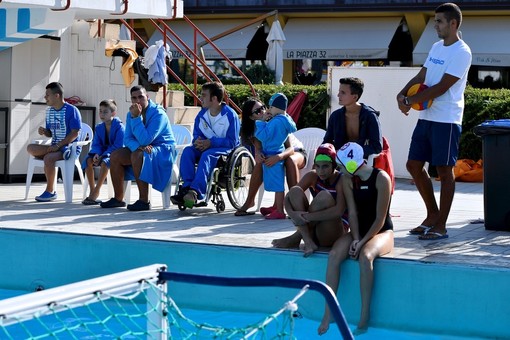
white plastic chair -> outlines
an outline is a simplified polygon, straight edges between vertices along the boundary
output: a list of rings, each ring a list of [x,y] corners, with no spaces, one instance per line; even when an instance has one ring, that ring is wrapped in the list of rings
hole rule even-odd
[[[192,139],[193,137],[191,132],[185,126],[181,125],[172,125],[172,129],[176,142],[176,157],[173,166],[173,173],[172,175],[176,182],[179,178],[180,172],[179,174],[179,169],[180,157],[185,147],[191,145]]]
[[[299,177],[302,177],[313,168],[314,160],[317,148],[321,145],[325,135],[326,131],[322,129],[313,127],[301,129],[295,132],[294,135],[297,139],[303,143],[303,146],[307,153],[307,156],[305,166],[300,170]],[[262,184],[259,189],[258,195],[257,212],[260,208],[262,203],[264,192],[264,185]]]
[[[176,182],[179,177],[179,162],[182,151],[185,147],[191,144],[192,138],[192,134],[185,126],[181,125],[171,125],[172,130],[176,143],[176,155],[175,159],[173,163],[172,174],[162,194],[162,200],[163,208],[166,209],[170,207],[170,200],[172,184],[172,179],[175,175]],[[130,193],[129,189],[125,191],[125,200],[129,205],[130,199]],[[131,184],[131,181],[126,181],[125,187],[130,188]],[[149,187],[149,200],[151,193],[151,187]]]
[[[93,132],[90,126],[82,122],[82,127],[79,133],[77,140],[69,145],[70,150],[70,158],[66,160],[60,160],[55,163],[56,172],[60,168],[62,174],[65,196],[65,203],[72,203],[74,172],[74,167],[77,168],[81,183],[83,184],[84,178],[80,163],[79,156],[76,152],[76,148],[79,146],[83,147],[91,143],[93,136]],[[44,168],[44,161],[33,156],[30,156],[28,164],[26,184],[26,189],[25,200],[28,199],[29,192],[34,171],[36,167]],[[51,139],[45,141],[39,140],[34,142],[41,144],[51,145]],[[58,172],[56,174],[55,179],[55,189],[57,184]]]
[[[294,133],[294,136],[304,144],[304,148],[307,152],[307,158],[305,166],[300,171],[300,178],[302,177],[312,169],[314,164],[314,160],[317,148],[322,144],[326,131],[322,129],[313,127],[311,128],[306,128],[299,130]]]

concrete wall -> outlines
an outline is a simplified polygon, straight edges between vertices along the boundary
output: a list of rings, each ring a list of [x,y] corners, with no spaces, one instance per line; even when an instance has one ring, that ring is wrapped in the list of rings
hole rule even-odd
[[[60,42],[56,40],[38,38],[0,52],[0,73],[6,76],[4,85],[0,91],[0,105],[9,109],[10,128],[8,132],[9,138],[9,148],[8,171],[10,175],[26,174],[28,158],[26,147],[31,140],[40,138],[36,130],[44,121],[44,114],[46,107],[44,99],[45,87],[49,82],[59,81],[60,75]]]

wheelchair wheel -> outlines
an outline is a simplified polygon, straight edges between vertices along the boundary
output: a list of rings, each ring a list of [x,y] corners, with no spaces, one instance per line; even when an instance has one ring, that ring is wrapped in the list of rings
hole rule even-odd
[[[219,213],[223,212],[225,209],[225,202],[223,201],[221,201],[216,204],[216,211]]]
[[[247,197],[252,173],[255,166],[255,161],[251,153],[244,147],[237,147],[231,154],[227,166],[227,194],[230,202],[235,209],[240,209],[245,202]]]

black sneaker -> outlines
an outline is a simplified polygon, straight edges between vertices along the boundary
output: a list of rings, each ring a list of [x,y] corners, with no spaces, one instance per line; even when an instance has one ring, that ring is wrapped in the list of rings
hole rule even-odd
[[[115,198],[112,197],[111,199],[105,202],[100,203],[100,206],[103,208],[110,208],[125,207],[126,205],[127,204],[123,201],[120,201]]]
[[[135,203],[127,205],[127,209],[131,211],[142,211],[149,210],[151,209],[151,205],[150,202],[144,202],[140,200],[137,200]]]
[[[170,197],[171,202],[175,205],[183,205],[184,203],[184,197],[189,190],[189,187],[184,187],[181,185],[180,184],[177,194]]]

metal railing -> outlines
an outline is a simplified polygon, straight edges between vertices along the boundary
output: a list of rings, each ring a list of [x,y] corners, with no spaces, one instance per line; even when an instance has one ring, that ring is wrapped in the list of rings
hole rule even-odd
[[[167,70],[185,89],[194,99],[197,103],[199,100],[198,96],[196,95],[196,91],[191,90],[183,80],[167,65]],[[141,38],[131,25],[128,24],[126,20],[123,19],[119,20],[123,23],[130,32],[132,36],[132,38],[136,38],[136,40],[140,42],[145,48],[146,48],[150,47],[148,45],[143,38]],[[163,87],[164,91],[164,101],[166,101],[166,87]],[[166,106],[166,103],[164,103],[164,106]]]
[[[168,42],[190,63],[193,74],[193,90],[167,65],[167,70],[173,78],[177,80],[194,99],[195,106],[199,103],[199,99],[196,93],[198,86],[198,75],[202,76],[207,81],[221,81],[215,73],[207,65],[202,48],[205,44],[209,44],[223,59],[234,71],[238,73],[250,88],[253,96],[256,96],[256,91],[252,83],[233,61],[228,58],[214,42],[191,21],[187,16],[182,17],[190,26],[193,30],[194,41],[193,48],[189,46],[179,37],[163,19],[149,19],[155,28],[162,34],[164,47]],[[121,21],[131,33],[135,39],[147,49],[149,46],[126,20],[121,19]],[[236,28],[240,29],[252,24],[254,22],[260,21],[269,16],[275,14],[272,12],[252,20],[248,23]],[[239,106],[229,98],[227,93],[226,102],[235,110],[239,113],[241,113]],[[215,36],[214,39],[217,39],[235,31],[230,29],[227,33]],[[204,41],[197,45],[197,36],[204,40]],[[165,93],[163,98],[166,99]]]

